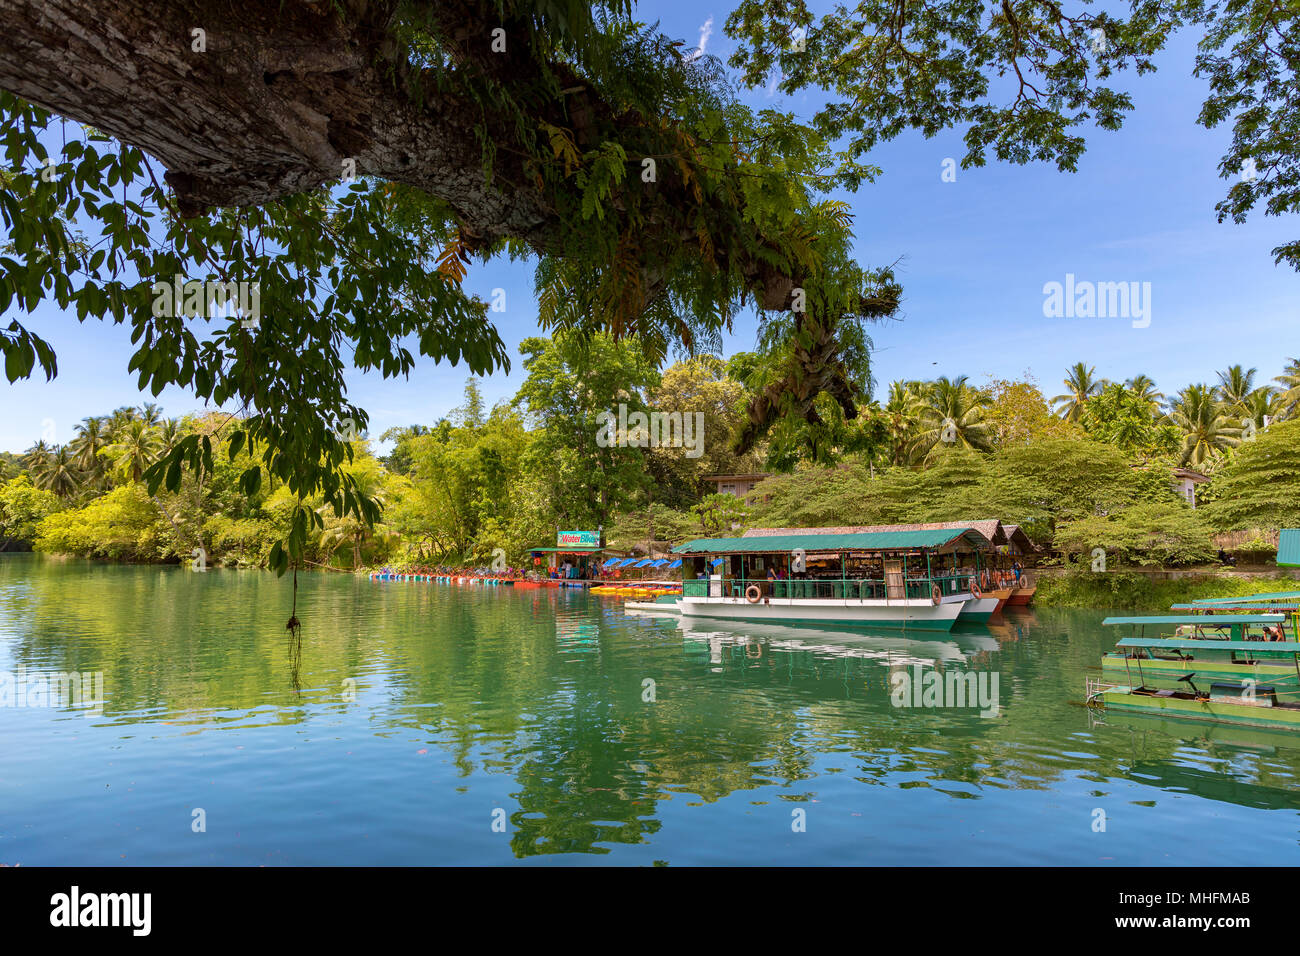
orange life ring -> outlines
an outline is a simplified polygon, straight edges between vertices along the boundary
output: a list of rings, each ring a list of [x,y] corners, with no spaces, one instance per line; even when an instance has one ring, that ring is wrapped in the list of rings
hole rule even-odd
[[[748,603],[755,604],[761,599],[761,592],[757,585],[750,585],[745,592],[745,596]]]
[[[940,588],[937,584],[932,584],[932,601],[933,605],[938,606],[941,602],[942,596]]]
[[[974,577],[971,577],[970,582],[970,593],[977,599],[982,599],[982,593]]]

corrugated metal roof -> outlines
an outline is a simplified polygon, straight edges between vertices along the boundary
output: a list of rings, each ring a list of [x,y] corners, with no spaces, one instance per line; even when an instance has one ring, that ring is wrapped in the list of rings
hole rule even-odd
[[[1284,529],[1280,531],[1277,559],[1277,565],[1287,567],[1300,567],[1300,529]]]
[[[1275,601],[1283,601],[1300,598],[1300,592],[1294,591],[1290,592],[1267,592],[1241,596],[1233,598],[1215,598],[1197,599],[1191,602],[1199,608],[1206,607],[1228,606],[1244,604],[1268,604]]]
[[[998,519],[973,519],[973,520],[865,526],[796,527],[780,528],[754,528],[746,531],[744,537],[806,535],[851,534],[932,530],[953,530],[974,529],[983,535],[989,542],[999,543],[1001,524]]]
[[[1203,650],[1221,650],[1247,652],[1256,657],[1276,655],[1294,656],[1300,649],[1300,643],[1292,642],[1251,642],[1190,639],[1150,638],[1126,638],[1117,643],[1117,647],[1160,648]]]
[[[1211,616],[1195,615],[1148,616],[1128,617],[1108,617],[1102,621],[1103,626],[1118,625],[1174,624],[1179,625],[1189,624],[1205,628],[1215,628],[1234,624],[1279,623],[1286,620],[1286,615],[1278,613],[1263,613],[1248,615],[1215,615]]]
[[[797,549],[821,552],[860,551],[888,551],[918,548],[938,548],[964,537],[971,546],[983,547],[987,545],[987,539],[977,531],[968,528],[841,534],[802,534],[704,539],[688,542],[673,549],[678,554],[719,553],[758,553],[791,552]]]

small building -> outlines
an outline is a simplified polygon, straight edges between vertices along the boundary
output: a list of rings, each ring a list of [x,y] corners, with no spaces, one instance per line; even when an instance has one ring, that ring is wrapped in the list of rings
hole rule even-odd
[[[1276,561],[1279,567],[1300,567],[1300,529],[1282,529],[1279,534],[1279,541]]]
[[[1002,540],[994,543],[1006,545],[1008,553],[1014,556],[1021,556],[1031,554],[1039,549],[1032,541],[1019,525],[1013,524],[1002,525]]]
[[[595,567],[605,550],[600,532],[582,531],[559,531],[557,535],[556,547],[532,548],[530,552],[535,570],[544,570],[550,577],[567,577],[577,579],[593,578]]]
[[[1209,482],[1209,477],[1201,473],[1185,468],[1174,468],[1173,473],[1174,485],[1179,494],[1188,503],[1191,508],[1196,509],[1196,485]]]
[[[708,476],[703,480],[715,484],[716,493],[725,494],[730,494],[742,499],[747,499],[754,487],[771,474],[767,473],[751,473],[747,474],[716,475]]]

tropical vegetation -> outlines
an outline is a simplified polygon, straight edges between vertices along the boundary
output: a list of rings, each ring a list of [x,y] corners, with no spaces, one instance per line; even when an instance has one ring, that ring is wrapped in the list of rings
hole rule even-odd
[[[1295,362],[1273,384],[1258,384],[1258,372],[1235,365],[1217,374],[1218,385],[1194,383],[1163,396],[1147,375],[1105,382],[1084,362],[1067,369],[1064,394],[1049,402],[1032,378],[972,383],[966,376],[889,383],[883,404],[870,399],[853,419],[830,401],[815,423],[803,419],[742,453],[737,437],[748,426],[747,410],[772,379],[763,371],[779,360],[779,345],[723,360],[696,356],[658,368],[632,340],[597,334],[529,338],[519,345],[527,375],[515,396],[488,407],[477,379],[467,381],[462,405],[439,420],[391,429],[376,444],[362,436],[349,441],[351,486],[383,506],[382,519],[370,523],[316,495],[304,499],[320,525],[304,549],[300,565],[353,569],[384,563],[486,564],[500,548],[512,566],[525,565],[529,549],[551,544],[557,530],[601,530],[612,547],[654,551],[693,537],[726,534],[751,526],[868,525],[994,517],[1016,524],[1071,566],[1100,546],[1114,565],[1177,566],[1213,558],[1213,534],[1300,526],[1300,413],[1286,399]],[[85,418],[67,446],[35,445],[0,463],[0,548],[26,547],[113,560],[206,562],[239,566],[270,566],[275,545],[301,519],[298,495],[282,481],[260,482],[234,416],[219,413],[168,419],[154,404]],[[212,444],[213,468],[184,473],[176,489],[150,488],[144,477],[174,446],[197,439]],[[719,493],[710,475],[768,473],[747,500]],[[1199,469],[1198,509],[1174,491],[1176,468]],[[641,428],[637,415],[691,426]],[[856,375],[871,380],[866,348]]]

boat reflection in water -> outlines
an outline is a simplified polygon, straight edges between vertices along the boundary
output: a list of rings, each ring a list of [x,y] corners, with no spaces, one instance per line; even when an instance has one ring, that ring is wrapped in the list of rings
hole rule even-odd
[[[1300,758],[1300,745],[1292,732],[1267,728],[1216,723],[1191,724],[1182,720],[1145,715],[1089,712],[1094,729],[1129,733],[1132,757],[1128,776],[1172,793],[1184,793],[1253,808],[1300,810],[1300,791],[1296,788],[1293,770]]]
[[[881,703],[893,704],[892,693],[900,684],[893,676],[902,673],[914,680],[933,671],[943,675],[987,671],[999,642],[985,629],[969,628],[941,635],[905,637],[894,631],[876,635],[793,624],[737,624],[731,627],[711,621],[705,630],[697,620],[662,615],[677,625],[687,657],[718,673],[765,670],[775,677],[785,676],[789,680],[833,681],[842,687],[834,696],[879,698]],[[654,617],[654,612],[629,612]],[[954,712],[940,703],[934,708]],[[911,696],[904,707],[914,706]]]

